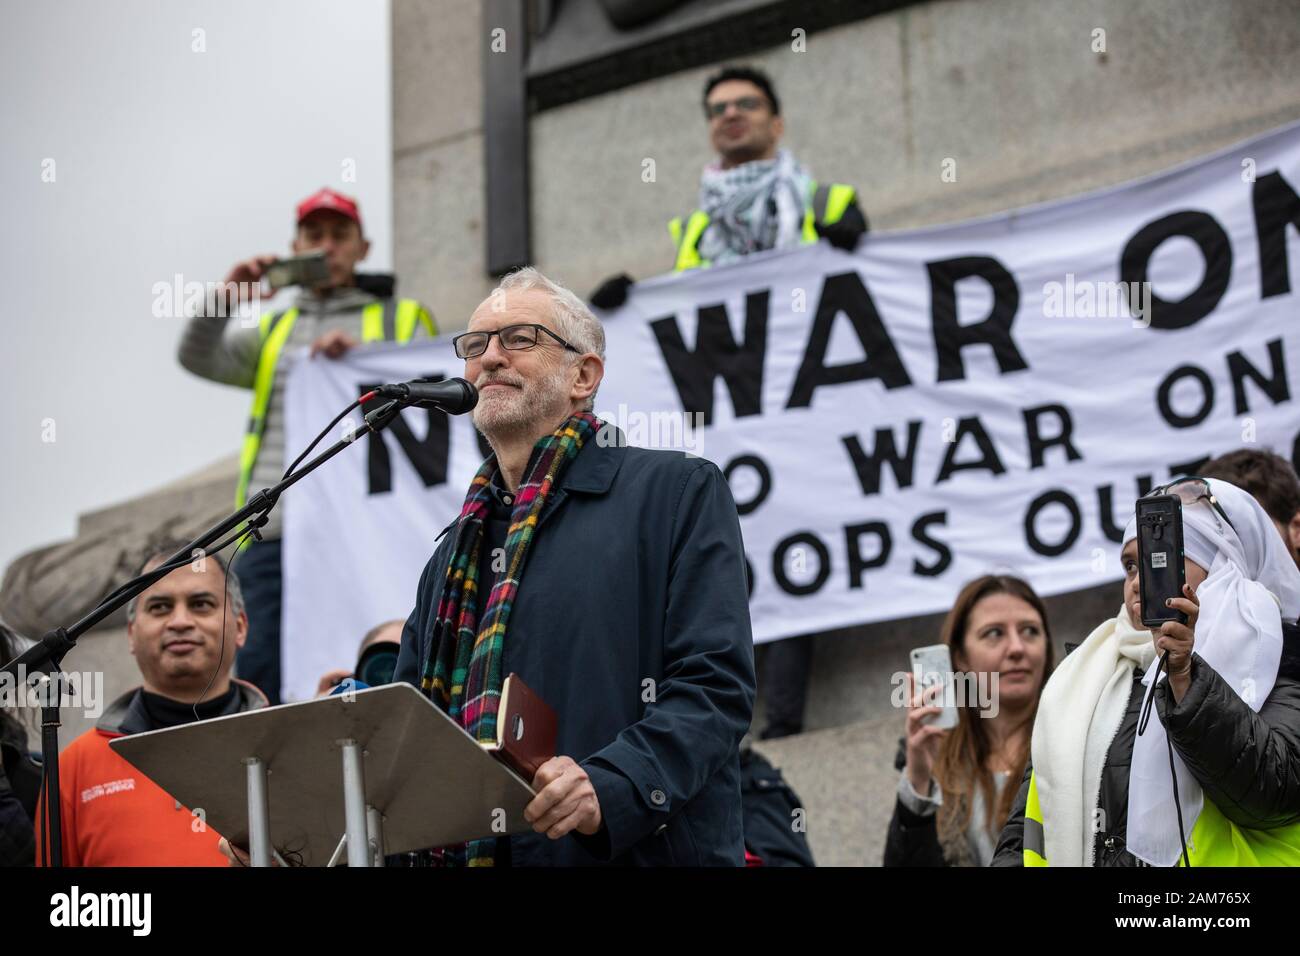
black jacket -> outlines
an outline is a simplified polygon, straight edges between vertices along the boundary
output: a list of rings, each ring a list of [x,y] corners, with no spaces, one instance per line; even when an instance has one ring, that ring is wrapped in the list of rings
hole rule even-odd
[[[889,825],[882,863],[883,867],[935,867],[976,865],[970,850],[957,851],[963,855],[952,857],[945,853],[938,835],[937,814],[919,815],[913,811],[896,795],[894,812]],[[893,768],[901,774],[906,769],[906,737],[900,737]],[[1000,799],[1002,791],[995,788],[995,799]]]
[[[755,683],[743,550],[736,507],[724,477],[712,462],[680,453],[603,445],[593,438],[568,467],[542,513],[506,630],[502,674],[517,673],[558,715],[557,753],[577,760],[589,774],[600,804],[604,827],[594,837],[572,834],[555,841],[533,832],[509,837],[512,865],[640,864],[744,865],[738,747],[751,722]],[[420,579],[416,606],[405,625],[395,678],[418,686],[454,537],[449,526]]]
[[[1256,715],[1211,667],[1193,652],[1190,686],[1182,701],[1175,704],[1164,680],[1156,688],[1154,706],[1174,747],[1205,792],[1204,796],[1233,823],[1251,829],[1273,829],[1300,820],[1300,629],[1284,623],[1284,645],[1276,683]],[[1126,849],[1127,799],[1130,763],[1143,696],[1142,671],[1136,667],[1128,706],[1103,768],[1098,807],[1103,828],[1095,841],[1093,866],[1142,866]],[[1023,823],[1031,769],[1027,770],[991,866],[1023,866]]]
[[[171,708],[184,716],[174,721],[158,719],[157,715],[151,713],[142,687],[135,687],[109,703],[96,723],[96,730],[108,736],[132,735],[192,722],[191,705],[171,700]],[[234,693],[227,699],[208,700],[198,706],[199,719],[205,720],[242,713],[267,707],[268,700],[261,690],[247,681],[231,678]]]
[[[748,746],[741,750],[740,757],[744,836],[745,848],[765,866],[798,867],[811,867],[815,865],[802,821],[803,803],[778,770],[763,756]]]
[[[887,867],[943,867],[957,864],[945,857],[938,837],[937,816],[933,814],[922,816],[909,809],[899,797],[895,796],[895,808],[889,824],[882,866]],[[894,769],[902,774],[906,766],[906,737],[900,737],[898,750],[894,762]]]
[[[33,822],[41,784],[41,766],[30,756],[25,731],[17,722],[0,720],[0,867],[17,866],[30,866],[34,864],[35,839]]]
[[[908,808],[901,799],[895,796],[895,807],[889,825],[883,859],[883,867],[940,867],[952,865],[944,856],[938,836],[936,815],[921,816]],[[905,740],[900,740],[900,751],[895,760],[895,769],[901,773],[906,765]]]

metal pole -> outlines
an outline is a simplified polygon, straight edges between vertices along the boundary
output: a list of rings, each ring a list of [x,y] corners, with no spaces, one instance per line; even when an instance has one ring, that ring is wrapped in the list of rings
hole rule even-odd
[[[383,842],[382,815],[374,806],[367,806],[366,811],[368,837],[370,850],[373,855],[374,866],[383,868],[385,856]]]
[[[42,709],[42,748],[46,778],[45,792],[47,796],[43,822],[48,828],[45,833],[44,851],[47,855],[46,866],[63,867],[63,857],[61,821],[61,786],[59,772],[58,730],[60,725],[59,711],[61,690],[50,674],[44,674],[42,690],[49,695]]]
[[[348,867],[367,867],[371,866],[369,845],[367,837],[367,822],[364,771],[361,746],[352,738],[338,741],[342,749],[343,777]]]
[[[250,862],[253,867],[269,867],[271,863],[271,849],[269,829],[269,808],[266,764],[259,758],[249,757],[244,760],[247,770],[247,786],[250,844]]]

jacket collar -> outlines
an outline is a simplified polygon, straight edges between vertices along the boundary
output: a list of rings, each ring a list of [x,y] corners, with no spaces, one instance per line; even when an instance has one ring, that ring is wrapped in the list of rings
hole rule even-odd
[[[328,296],[309,290],[301,290],[293,301],[293,307],[302,312],[313,314],[339,313],[359,310],[374,302],[381,301],[375,296],[354,286],[335,289]]]
[[[626,438],[621,429],[611,423],[606,423],[585,445],[565,472],[560,484],[562,489],[589,494],[604,494],[608,492],[622,463]]]
[[[107,707],[96,724],[96,729],[105,735],[120,736],[153,730],[141,695],[142,687],[136,687],[117,698]],[[230,706],[218,717],[267,707],[269,703],[265,695],[253,685],[236,678],[231,679],[237,691]]]
[[[552,492],[538,517],[538,529],[556,512],[571,493],[602,495],[608,492],[622,463],[625,440],[621,431],[614,425],[605,423],[600,430],[585,443],[575,459],[570,463],[560,481],[559,487]]]

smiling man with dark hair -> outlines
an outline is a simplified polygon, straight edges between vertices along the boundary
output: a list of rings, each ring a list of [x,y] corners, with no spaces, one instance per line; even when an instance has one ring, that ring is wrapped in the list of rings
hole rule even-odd
[[[244,644],[247,626],[239,580],[221,557],[208,555],[177,568],[149,587],[128,605],[127,642],[144,682],[109,705],[95,727],[69,743],[60,760],[60,779],[64,866],[224,866],[228,860],[218,851],[219,834],[207,827],[199,810],[192,814],[109,746],[110,739],[265,707],[266,699],[254,686],[230,677],[237,649]],[[149,557],[140,573],[157,568],[183,545],[178,543]],[[38,832],[38,862],[42,841]]]
[[[676,249],[675,272],[740,261],[747,255],[768,250],[794,248],[823,238],[838,248],[852,252],[869,228],[853,187],[837,183],[819,184],[788,150],[778,148],[785,127],[775,86],[767,75],[756,68],[732,65],[715,72],[705,81],[702,104],[712,147],[718,156],[701,173],[697,208],[686,217],[670,220],[669,231]],[[810,636],[773,642],[761,652],[761,680],[768,718],[761,737],[765,739],[801,733],[812,663],[813,642]],[[624,304],[634,281],[625,273],[607,280],[589,296],[592,304],[605,310]]]
[[[791,153],[778,146],[786,128],[773,82],[765,73],[752,67],[728,66],[709,77],[704,86],[703,108],[716,161],[705,167],[701,177],[698,208],[684,220],[675,219],[668,225],[677,251],[675,267],[678,271],[736,260],[753,252],[792,247],[824,238],[841,249],[852,250],[868,227],[852,187],[840,184],[819,184]]]
[[[697,208],[685,218],[673,218],[667,226],[676,250],[673,270],[680,271],[737,261],[750,254],[773,249],[791,248],[825,239],[837,248],[852,251],[869,228],[853,187],[838,183],[818,183],[788,150],[779,148],[786,127],[774,83],[763,71],[747,66],[726,66],[705,81],[702,104],[711,146],[717,155],[701,174]],[[634,280],[625,274],[608,279],[590,295],[591,304],[603,309],[614,309],[625,302]]]

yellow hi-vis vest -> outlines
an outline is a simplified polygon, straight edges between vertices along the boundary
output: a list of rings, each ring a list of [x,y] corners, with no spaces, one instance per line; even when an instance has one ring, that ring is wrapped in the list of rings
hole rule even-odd
[[[240,473],[236,494],[236,508],[242,507],[247,501],[249,484],[261,444],[277,361],[299,313],[295,307],[282,312],[261,317],[260,324],[261,345],[254,382],[252,407],[241,452]],[[437,328],[428,312],[415,300],[389,298],[366,305],[362,313],[362,342],[369,343],[382,341],[409,342],[418,324],[423,325],[431,337],[437,335]]]
[[[1188,859],[1192,867],[1300,866],[1300,822],[1271,830],[1259,830],[1240,827],[1226,818],[1210,800],[1206,799],[1187,842]],[[1032,772],[1025,810],[1023,834],[1023,866],[1048,866],[1044,841],[1044,823],[1036,786],[1036,778]],[[1181,855],[1178,866],[1184,865]]]
[[[812,243],[818,240],[816,225],[830,225],[839,221],[856,194],[853,187],[840,184],[819,186],[813,181],[802,224],[801,243]],[[710,221],[709,214],[697,208],[684,222],[680,217],[673,218],[667,226],[677,251],[674,272],[700,267],[707,267],[710,263],[699,256],[698,243]]]

